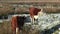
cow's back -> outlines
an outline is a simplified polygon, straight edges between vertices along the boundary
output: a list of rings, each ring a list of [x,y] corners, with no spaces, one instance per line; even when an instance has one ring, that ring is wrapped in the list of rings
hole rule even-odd
[[[19,29],[23,29],[22,28],[24,24],[25,17],[23,16],[17,16],[17,22]]]

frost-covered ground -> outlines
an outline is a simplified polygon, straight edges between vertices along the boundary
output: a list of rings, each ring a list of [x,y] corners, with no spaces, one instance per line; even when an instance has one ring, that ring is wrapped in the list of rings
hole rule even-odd
[[[31,26],[30,29],[34,29],[41,31],[46,31],[44,30],[50,31],[48,30],[52,31],[55,31],[56,28],[59,28],[60,26],[60,13],[56,13],[52,14],[54,13],[49,14],[43,13],[43,15],[38,14],[38,22],[37,23],[39,24],[35,25],[36,24],[33,25],[29,23],[27,26],[29,27],[30,26]],[[59,26],[57,26],[58,24]],[[30,24],[31,25],[29,25],[29,24]],[[57,29],[57,30],[58,30],[59,29]],[[35,30],[33,30],[33,31],[34,31]],[[47,32],[47,34],[48,34],[48,33]],[[51,34],[51,33],[50,32],[50,34]]]
[[[55,26],[60,24],[60,14],[44,14],[41,16],[39,16],[38,21],[39,24],[38,24],[41,29],[42,30],[46,29],[50,29]]]
[[[41,34],[40,32],[43,31],[42,33],[45,34],[45,32],[48,32],[48,33],[46,33],[46,34],[49,34],[50,33],[51,34],[52,30],[55,34],[59,32],[58,27],[60,27],[60,14],[56,13],[55,14],[46,14],[45,12],[43,15],[38,15],[38,22],[37,22],[38,24],[37,25],[34,24],[34,25],[31,24],[31,22],[30,22],[31,20],[29,18],[30,18],[29,16],[27,17],[25,25],[24,25],[25,27],[24,28],[27,31],[27,34]],[[5,23],[3,27],[4,27],[4,30],[7,30],[8,27],[10,26],[11,27],[11,24],[9,25],[9,23],[7,25],[6,22],[4,22]],[[1,32],[0,33],[2,32],[4,34],[3,32],[10,33],[9,31],[7,32],[7,31],[3,31],[3,28],[0,29]],[[26,25],[26,23],[29,23]],[[55,30],[58,30],[58,31],[55,31]],[[59,26],[56,26],[59,25]],[[5,28],[6,27],[6,29]],[[45,30],[47,30],[45,31]],[[28,21],[28,22],[27,22]],[[5,24],[6,24],[6,25]],[[9,25],[9,26],[8,26]],[[8,27],[7,27],[8,26]],[[8,29],[9,30],[9,29]],[[11,30],[11,29],[10,29]],[[53,34],[53,33],[52,33]]]

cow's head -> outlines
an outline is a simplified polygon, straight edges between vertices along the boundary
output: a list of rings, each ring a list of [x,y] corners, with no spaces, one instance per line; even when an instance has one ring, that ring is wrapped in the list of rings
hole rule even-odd
[[[24,16],[21,17],[25,20],[27,18]]]

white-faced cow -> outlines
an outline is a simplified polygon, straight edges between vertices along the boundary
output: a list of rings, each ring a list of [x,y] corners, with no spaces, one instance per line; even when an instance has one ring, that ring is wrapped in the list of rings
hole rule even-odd
[[[36,8],[32,7],[29,9],[30,15],[32,19],[33,25],[34,23],[34,18],[35,20],[39,17],[37,15],[39,11],[40,13],[41,9]]]
[[[12,19],[11,23],[12,27],[12,30],[13,34],[16,34],[21,31],[24,24],[24,21],[26,17],[24,16],[13,16]]]

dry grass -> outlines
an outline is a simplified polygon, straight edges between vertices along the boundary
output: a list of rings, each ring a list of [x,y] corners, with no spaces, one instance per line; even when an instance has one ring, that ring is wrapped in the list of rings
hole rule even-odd
[[[0,24],[0,34],[12,34],[11,26],[11,22],[8,22],[4,21],[4,22]],[[30,34],[37,34],[38,33],[36,29],[31,31],[26,32],[28,31],[23,31],[23,34],[29,33]],[[25,30],[26,30],[26,29],[25,28]]]
[[[8,22],[4,21],[4,22],[0,24],[0,34],[12,34],[11,26],[10,22]]]

